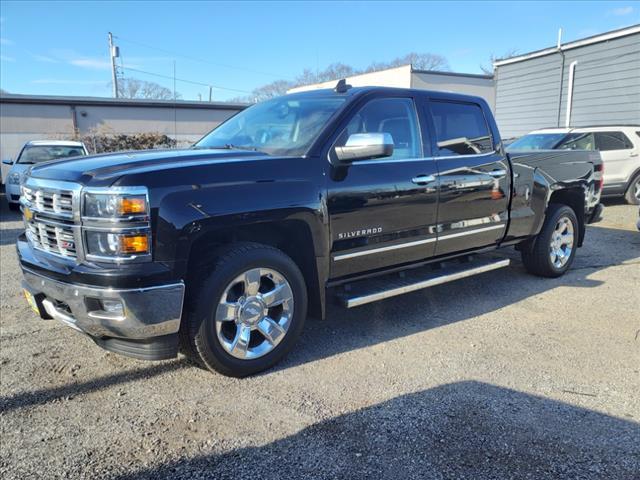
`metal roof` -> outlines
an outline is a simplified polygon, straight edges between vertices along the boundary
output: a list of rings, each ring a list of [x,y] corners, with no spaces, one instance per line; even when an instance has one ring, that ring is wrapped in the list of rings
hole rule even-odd
[[[200,109],[208,109],[239,110],[246,108],[248,104],[231,103],[221,102],[208,102],[177,100],[133,99],[98,97],[62,96],[25,95],[21,94],[3,94],[0,95],[0,103],[29,104],[84,105],[115,106],[140,107],[177,108]]]
[[[556,53],[559,51],[564,51],[596,43],[602,42],[636,33],[640,33],[640,24],[631,26],[596,35],[561,45],[558,47],[551,47],[512,57],[498,60],[493,63],[494,67],[510,64]]]

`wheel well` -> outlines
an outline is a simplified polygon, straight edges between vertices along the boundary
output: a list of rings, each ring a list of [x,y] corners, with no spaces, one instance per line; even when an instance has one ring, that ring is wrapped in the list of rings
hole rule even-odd
[[[243,242],[259,243],[277,248],[289,256],[296,264],[303,274],[307,288],[310,313],[322,316],[322,299],[318,279],[313,239],[310,229],[305,222],[297,220],[291,220],[275,223],[261,223],[214,231],[201,237],[191,245],[188,262],[187,275],[187,286],[191,283],[212,265],[223,248],[234,243]]]
[[[624,193],[626,194],[627,191],[632,184],[636,177],[640,176],[640,168],[639,168],[631,174],[628,181],[625,186]]]
[[[562,204],[571,207],[576,215],[579,223],[579,233],[578,246],[582,246],[585,234],[585,203],[584,190],[577,188],[573,189],[563,189],[553,192],[549,200],[549,204]]]

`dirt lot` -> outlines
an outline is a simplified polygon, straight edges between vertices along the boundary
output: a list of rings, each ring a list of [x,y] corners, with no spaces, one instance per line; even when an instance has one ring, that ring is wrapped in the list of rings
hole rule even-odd
[[[616,203],[607,207],[605,221],[588,229],[587,240],[569,274],[555,281],[527,276],[516,254],[513,267],[349,311],[331,308],[328,321],[310,320],[298,348],[275,370],[239,381],[202,371],[180,360],[149,364],[107,353],[64,325],[35,319],[20,294],[20,275],[13,244],[22,224],[2,197],[1,300],[0,476],[4,479],[51,478],[475,478],[640,478],[640,233],[634,230],[637,209]]]

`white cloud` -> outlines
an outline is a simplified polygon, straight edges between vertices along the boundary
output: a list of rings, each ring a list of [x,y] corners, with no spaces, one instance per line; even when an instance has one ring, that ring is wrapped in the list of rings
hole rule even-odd
[[[15,58],[9,56],[1,55],[0,56],[0,61],[7,62],[14,62],[16,61]]]
[[[13,41],[7,38],[1,37],[0,40],[0,45],[4,45],[7,46],[9,45],[13,45],[14,43]]]
[[[616,8],[610,11],[611,14],[617,16],[625,16],[633,13],[634,9],[632,6],[628,6],[624,7]]]
[[[105,60],[93,58],[78,58],[69,60],[70,64],[78,67],[97,70],[107,70],[111,68],[111,66],[109,62]]]
[[[37,79],[32,81],[29,83],[36,84],[45,84],[68,85],[107,85],[108,82],[101,80],[93,81],[95,80],[77,80],[55,79]]]
[[[36,54],[32,54],[32,57],[37,61],[47,63],[58,63],[60,62],[56,59],[48,56]]]

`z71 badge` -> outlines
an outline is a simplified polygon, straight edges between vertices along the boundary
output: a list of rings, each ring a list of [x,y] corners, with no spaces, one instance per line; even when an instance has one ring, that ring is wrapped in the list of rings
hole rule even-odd
[[[365,228],[360,230],[350,231],[351,232],[338,233],[338,240],[353,238],[357,237],[370,235],[377,234],[382,232],[382,227],[373,227],[369,228]]]

